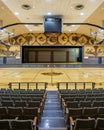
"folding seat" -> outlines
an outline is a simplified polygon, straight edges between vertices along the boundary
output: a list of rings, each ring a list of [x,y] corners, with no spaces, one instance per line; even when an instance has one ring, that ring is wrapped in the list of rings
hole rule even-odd
[[[0,119],[7,119],[8,117],[8,112],[6,107],[0,107]]]
[[[33,97],[32,96],[31,101],[40,101],[40,102],[44,99],[41,97]]]
[[[90,108],[83,108],[83,118],[88,118],[89,117],[93,118],[97,118],[97,115],[98,111],[97,107],[94,107]]]
[[[22,112],[22,108],[16,107],[8,107],[8,115],[9,119],[14,119],[19,118],[17,119],[22,119],[23,115]]]
[[[91,101],[91,102],[95,100],[95,97],[86,97],[85,100],[87,101]]]
[[[6,101],[4,100],[8,101],[12,99],[11,98],[10,96],[3,96],[2,95],[1,100],[2,100]]]
[[[103,96],[101,97],[96,97],[95,100],[98,101],[104,101],[104,97]]]
[[[29,108],[25,107],[27,108],[23,108],[23,118],[26,119],[32,119],[32,120],[37,117],[38,119],[39,114],[38,116],[39,112],[39,109],[37,107]]]
[[[69,109],[68,116],[68,121],[71,116],[73,120],[76,120],[78,118],[82,118],[82,114],[83,110],[82,108],[69,108],[68,111]]]
[[[31,101],[31,97],[22,97],[21,100],[24,101],[28,102]]]
[[[103,118],[104,118],[104,107],[99,107],[98,110],[98,117]]]
[[[29,101],[28,103],[28,107],[40,107],[41,103],[40,101]]]
[[[71,102],[67,102],[66,105],[68,108],[78,108],[79,107],[78,102],[79,101],[75,101]]]
[[[34,128],[32,120],[12,120],[11,123],[11,130],[34,130]]]
[[[11,130],[9,120],[0,120],[0,130]]]
[[[75,124],[74,122],[74,127],[73,125],[72,127],[73,123],[71,123],[72,125],[71,126],[71,130],[95,130],[95,119],[76,119]]]
[[[16,101],[21,101],[21,97],[16,97],[14,96],[10,98],[15,102]]]
[[[96,130],[104,130],[104,118],[97,118],[96,121]]]
[[[92,105],[94,106],[92,107],[103,107],[103,101],[93,101]]]
[[[79,104],[79,106],[83,108],[84,107],[91,107],[91,101],[80,101]]]
[[[75,97],[75,99],[74,100],[79,102],[80,101],[84,101],[86,99],[83,97]]]
[[[14,105],[14,104],[13,100],[2,100],[1,102],[2,106],[9,107],[13,107]]]
[[[14,107],[27,107],[27,102],[25,101],[15,101],[14,105],[16,106]]]

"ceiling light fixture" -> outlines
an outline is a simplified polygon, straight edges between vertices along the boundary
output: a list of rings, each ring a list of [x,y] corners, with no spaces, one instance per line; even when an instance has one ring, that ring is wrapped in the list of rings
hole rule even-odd
[[[17,17],[19,14],[19,12],[14,12],[14,13]]]
[[[31,8],[31,6],[27,4],[23,4],[22,7],[24,10],[30,10]]]
[[[76,10],[82,10],[84,7],[84,5],[82,4],[77,4],[75,7]]]
[[[79,14],[82,16],[85,14],[82,12]]]

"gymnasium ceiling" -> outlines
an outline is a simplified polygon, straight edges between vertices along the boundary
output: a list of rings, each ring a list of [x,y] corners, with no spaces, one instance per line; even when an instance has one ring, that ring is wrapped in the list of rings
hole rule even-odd
[[[9,36],[7,35],[16,36],[20,34],[32,32],[40,32],[40,33],[44,32],[44,17],[48,16],[50,17],[51,15],[61,17],[63,22],[62,28],[62,32],[75,32],[85,34],[89,36],[96,37],[102,39],[103,39],[104,35],[104,31],[103,31],[100,29],[92,26],[84,25],[74,25],[74,24],[70,26],[65,24],[66,23],[89,23],[98,25],[102,27],[104,26],[104,0],[0,0],[0,25],[1,27],[5,26],[9,24],[18,23],[36,23],[33,25],[20,25],[8,27],[5,31],[1,30],[0,31],[0,39],[2,39]],[[36,24],[41,23],[38,25]]]

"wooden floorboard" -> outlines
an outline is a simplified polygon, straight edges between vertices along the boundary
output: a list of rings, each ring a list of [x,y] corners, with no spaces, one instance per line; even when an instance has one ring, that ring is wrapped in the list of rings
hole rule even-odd
[[[57,89],[55,83],[60,82],[94,82],[96,83],[96,87],[104,87],[104,68],[0,68],[0,88],[3,87],[8,87],[8,83],[11,82],[45,82],[49,83],[48,87],[46,88],[49,90],[55,90]],[[45,75],[41,73],[62,73],[58,75]],[[79,83],[77,87],[80,88],[84,87]],[[87,84],[87,88],[91,88],[91,85],[89,84]],[[62,84],[61,88],[65,88],[65,84]],[[72,88],[74,87],[72,83],[70,86],[70,88]],[[34,89],[34,86],[30,86],[30,88]],[[25,88],[26,86],[24,85],[21,87]],[[40,85],[40,89],[42,87],[44,87]],[[19,86],[14,86],[17,87]]]

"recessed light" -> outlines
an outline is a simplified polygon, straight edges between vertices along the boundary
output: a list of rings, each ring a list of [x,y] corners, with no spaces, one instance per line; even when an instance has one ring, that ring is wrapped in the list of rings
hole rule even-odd
[[[47,15],[52,15],[52,13],[50,12],[48,12]]]
[[[28,27],[27,23],[25,26]]]
[[[16,16],[19,15],[19,12],[14,12],[14,13]]]
[[[75,27],[75,25],[70,25],[73,27]]]
[[[85,14],[82,12],[79,14],[82,16]]]

